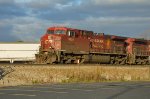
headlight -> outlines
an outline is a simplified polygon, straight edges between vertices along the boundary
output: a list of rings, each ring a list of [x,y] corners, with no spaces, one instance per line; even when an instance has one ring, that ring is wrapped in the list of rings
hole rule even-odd
[[[53,38],[50,34],[48,37],[49,40],[52,40]]]

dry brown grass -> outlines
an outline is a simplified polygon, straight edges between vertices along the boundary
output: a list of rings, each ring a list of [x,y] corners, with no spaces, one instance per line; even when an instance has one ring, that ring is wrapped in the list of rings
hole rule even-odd
[[[0,80],[0,86],[7,86],[26,85],[38,84],[49,83],[59,83],[78,82],[93,82],[112,81],[145,81],[150,80],[150,67],[116,67],[92,66],[69,66],[65,67],[59,66],[36,66],[38,67],[32,66],[27,66],[25,67],[13,67],[13,68],[15,71],[9,74],[2,80]]]

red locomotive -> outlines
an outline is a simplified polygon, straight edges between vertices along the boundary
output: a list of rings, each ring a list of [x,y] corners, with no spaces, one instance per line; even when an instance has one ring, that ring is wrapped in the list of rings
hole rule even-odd
[[[142,39],[123,37],[111,35],[106,35],[103,33],[95,33],[92,31],[83,30],[70,28],[64,27],[50,27],[49,29],[48,27],[46,34],[41,37],[41,44],[38,55],[37,53],[36,56],[36,63],[41,64],[63,63],[98,63],[119,64],[149,64],[150,62],[150,41]]]

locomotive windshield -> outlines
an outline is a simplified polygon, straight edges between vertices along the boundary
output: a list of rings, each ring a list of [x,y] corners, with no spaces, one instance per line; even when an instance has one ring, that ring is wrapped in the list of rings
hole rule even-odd
[[[65,30],[55,30],[55,33],[53,34],[65,34]]]
[[[54,30],[56,31],[52,30],[47,30],[47,34],[65,34],[65,30]]]
[[[54,34],[54,30],[47,30],[47,34]]]

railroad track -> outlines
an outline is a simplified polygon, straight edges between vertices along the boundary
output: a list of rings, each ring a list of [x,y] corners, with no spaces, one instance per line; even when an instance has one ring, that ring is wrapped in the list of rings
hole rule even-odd
[[[0,67],[3,66],[8,66],[19,67],[30,66],[34,67],[35,66],[61,66],[59,67],[63,66],[61,67],[68,66],[103,66],[110,67],[108,66],[113,67],[111,66],[116,67],[150,67],[150,65],[123,65],[117,64],[119,65],[105,64],[31,64],[17,63],[12,64],[6,63],[0,63]]]

